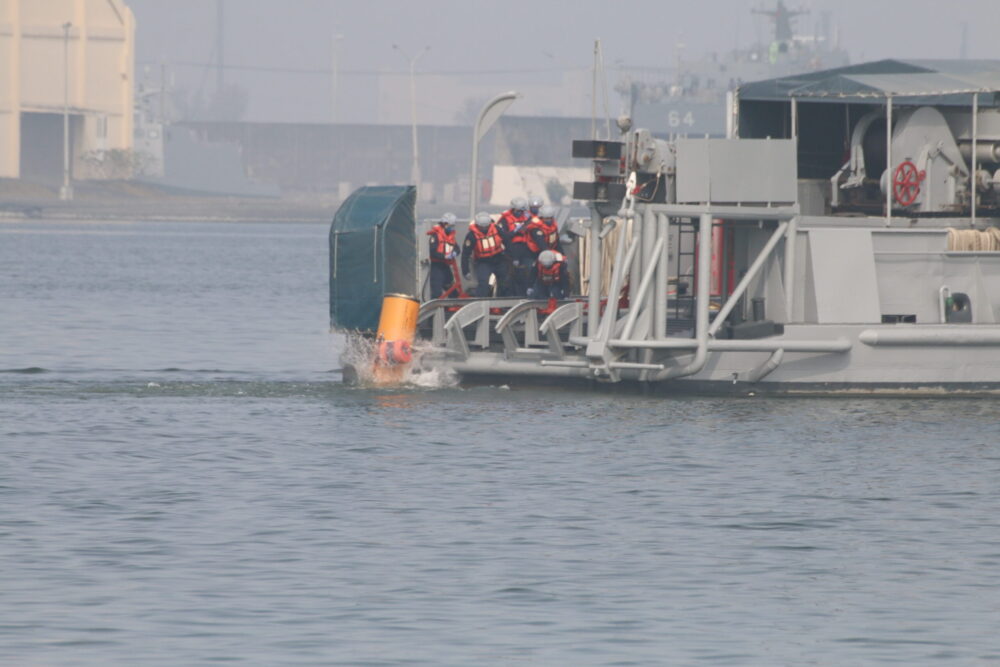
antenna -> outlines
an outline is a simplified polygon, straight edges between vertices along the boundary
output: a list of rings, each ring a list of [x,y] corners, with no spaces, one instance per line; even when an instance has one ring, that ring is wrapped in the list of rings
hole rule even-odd
[[[807,10],[799,9],[790,10],[784,4],[783,0],[778,0],[774,10],[752,9],[752,13],[766,16],[771,19],[774,25],[774,40],[778,42],[787,42],[792,40],[794,36],[792,25],[792,21],[796,16],[808,13]]]
[[[606,139],[611,140],[611,123],[606,70],[604,66],[603,55],[601,47],[601,41],[598,37],[594,44],[594,61],[592,71],[592,139],[597,140],[597,131],[596,118],[598,77],[600,77],[602,91],[604,115],[606,122]]]
[[[599,40],[595,40],[594,45],[594,59],[592,67],[592,93],[591,97],[592,101],[591,118],[592,122],[591,135],[592,140],[597,140],[596,117],[597,80],[597,74],[599,47]]]

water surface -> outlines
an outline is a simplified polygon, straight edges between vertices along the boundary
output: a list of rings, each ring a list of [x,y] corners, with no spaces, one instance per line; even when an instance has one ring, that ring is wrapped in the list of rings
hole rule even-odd
[[[562,665],[989,664],[1000,661],[1000,456],[993,399],[906,399],[652,398],[573,391],[444,386],[380,390],[348,388],[339,383],[341,340],[327,332],[325,224],[63,223],[0,223],[0,615],[0,663],[66,665],[211,663],[397,665],[541,664]]]

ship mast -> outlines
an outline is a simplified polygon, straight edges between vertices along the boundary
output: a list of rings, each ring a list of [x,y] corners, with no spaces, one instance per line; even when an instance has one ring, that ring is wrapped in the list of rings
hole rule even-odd
[[[808,13],[806,10],[789,10],[784,4],[783,0],[778,0],[776,7],[772,10],[754,9],[751,13],[767,16],[771,19],[774,25],[774,40],[777,42],[790,42],[793,38],[792,19],[796,16]]]

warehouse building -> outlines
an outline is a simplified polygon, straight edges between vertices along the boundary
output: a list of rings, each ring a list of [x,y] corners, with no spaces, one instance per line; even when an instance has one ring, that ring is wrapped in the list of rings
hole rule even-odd
[[[73,179],[129,177],[132,168],[133,124],[134,48],[135,21],[131,10],[120,0],[0,0],[0,178],[19,178],[41,182],[58,182],[63,178],[64,154],[64,112],[68,116],[70,167]]]

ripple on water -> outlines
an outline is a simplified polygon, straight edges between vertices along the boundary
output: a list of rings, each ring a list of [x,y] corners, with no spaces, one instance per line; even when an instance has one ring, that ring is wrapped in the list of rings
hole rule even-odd
[[[452,386],[452,378],[422,376],[394,389],[341,384],[342,338],[327,333],[327,225],[100,224],[33,222],[3,236],[0,264],[11,278],[0,282],[0,323],[19,322],[0,331],[0,499],[0,662],[12,664],[202,664],[206,663],[398,665],[541,664],[987,664],[999,661],[997,591],[1000,587],[1000,457],[993,400],[668,398],[546,388]]]

